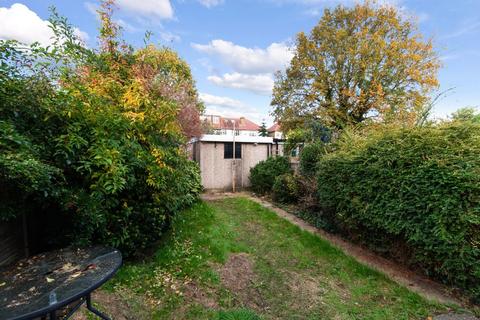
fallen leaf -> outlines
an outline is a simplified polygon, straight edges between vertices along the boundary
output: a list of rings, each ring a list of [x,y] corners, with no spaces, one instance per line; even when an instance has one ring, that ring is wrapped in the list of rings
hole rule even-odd
[[[63,265],[62,268],[64,272],[69,272],[73,270],[74,269],[75,269],[73,265],[71,263],[67,263]]]
[[[50,283],[54,281],[54,279],[52,278],[46,277],[47,284],[48,283]]]

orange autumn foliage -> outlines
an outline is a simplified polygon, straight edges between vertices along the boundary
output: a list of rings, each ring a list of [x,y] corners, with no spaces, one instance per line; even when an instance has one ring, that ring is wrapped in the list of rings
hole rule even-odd
[[[437,74],[440,64],[430,40],[424,40],[418,32],[414,21],[403,16],[395,7],[378,5],[372,1],[350,7],[339,6],[332,10],[326,9],[322,18],[308,35],[302,32],[297,35],[295,53],[290,65],[285,72],[277,74],[272,98],[273,114],[286,131],[303,126],[308,121],[317,120],[329,127],[340,128],[367,121],[378,123],[400,123],[408,125],[414,124],[420,115],[428,100],[428,94],[438,86]]]

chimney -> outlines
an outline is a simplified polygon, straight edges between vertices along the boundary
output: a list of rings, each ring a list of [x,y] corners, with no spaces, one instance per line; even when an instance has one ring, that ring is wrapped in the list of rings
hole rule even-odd
[[[245,123],[245,118],[244,117],[240,117],[239,124],[243,126]]]

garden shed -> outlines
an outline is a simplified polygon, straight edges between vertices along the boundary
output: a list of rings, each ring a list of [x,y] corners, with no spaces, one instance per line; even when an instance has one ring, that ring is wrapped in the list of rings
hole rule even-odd
[[[240,136],[207,134],[196,140],[193,144],[193,159],[199,163],[201,174],[202,185],[207,190],[216,190],[229,191],[234,188],[241,189],[250,186],[249,176],[251,168],[261,161],[266,159],[272,155],[272,145],[273,139],[269,137],[238,135]]]

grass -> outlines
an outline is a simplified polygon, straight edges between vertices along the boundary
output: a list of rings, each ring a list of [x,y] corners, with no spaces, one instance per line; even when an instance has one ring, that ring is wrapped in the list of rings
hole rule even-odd
[[[245,198],[229,198],[207,203],[201,202],[176,217],[170,232],[158,246],[158,250],[150,261],[126,264],[106,289],[141,304],[136,304],[136,313],[150,319],[414,319],[422,319],[446,311],[446,306],[426,301],[418,295],[394,283],[381,274],[357,262],[321,239],[280,218],[273,212]]]

